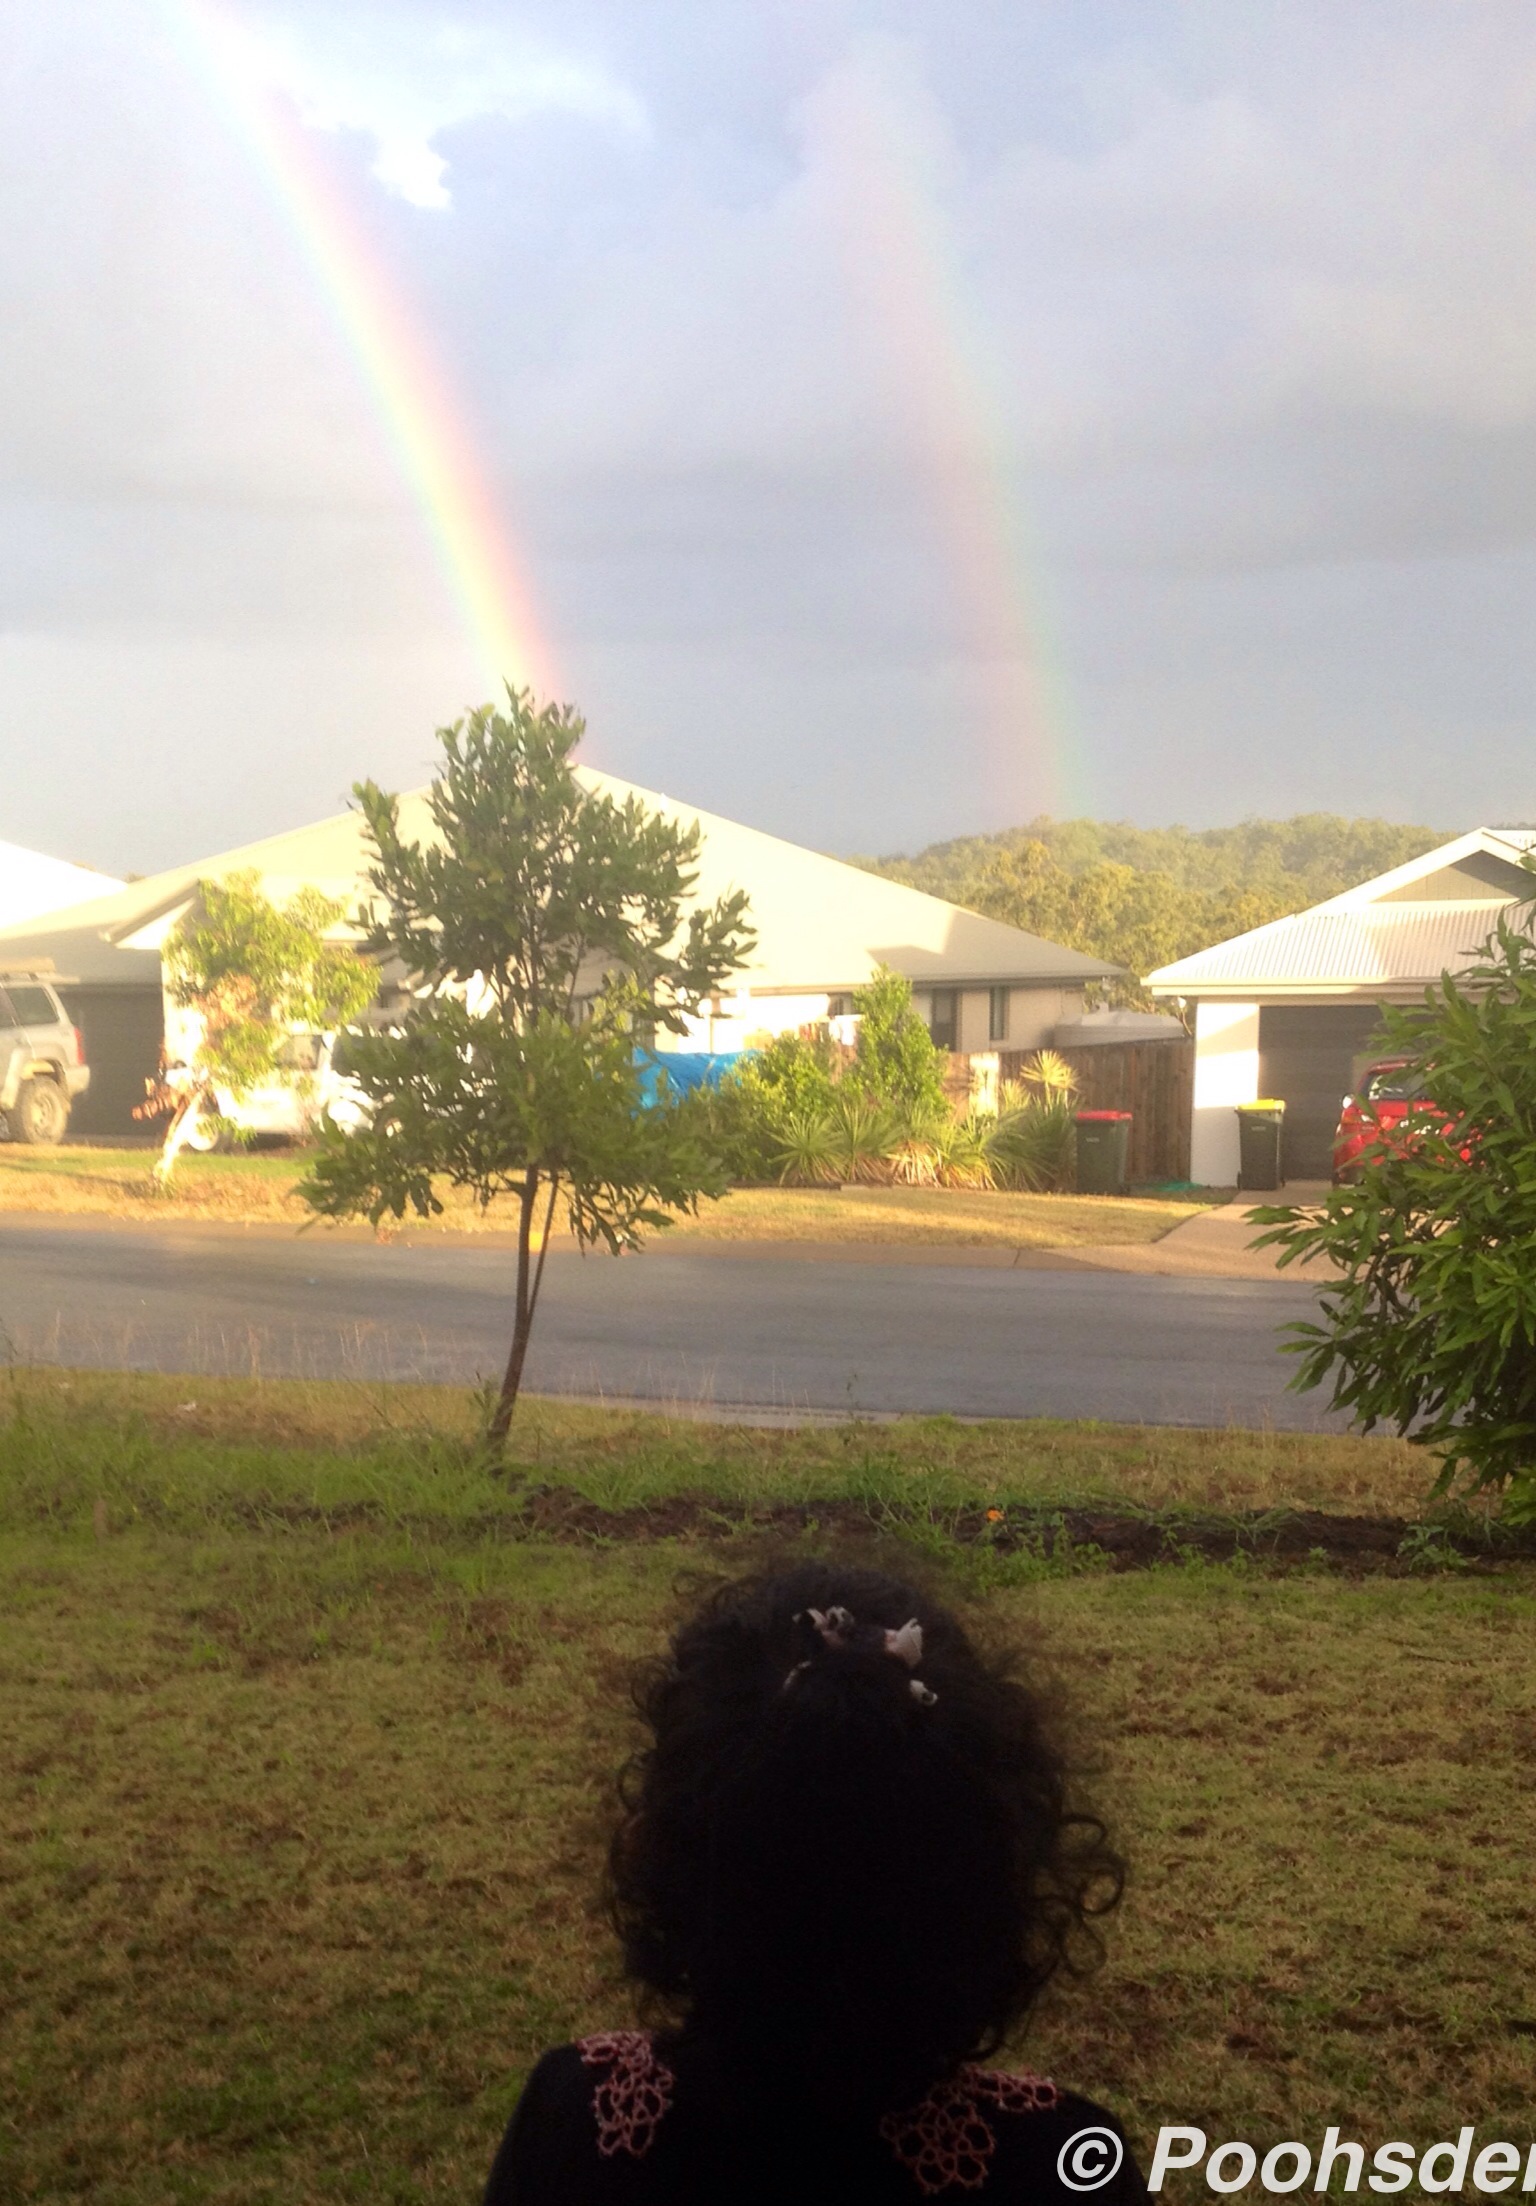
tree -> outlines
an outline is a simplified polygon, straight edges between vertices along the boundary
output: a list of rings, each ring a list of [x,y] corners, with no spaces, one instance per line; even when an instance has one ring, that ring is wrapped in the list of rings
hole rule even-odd
[[[1323,815],[1304,815],[1285,821],[1252,820],[1222,830],[1144,829],[1124,823],[1038,819],[1022,828],[935,845],[913,857],[861,862],[874,870],[1060,943],[1127,967],[1127,975],[1094,991],[1111,1002],[1151,1008],[1140,977],[1164,964],[1308,906],[1417,855],[1445,838],[1427,829]]]
[[[1459,976],[1445,975],[1420,1006],[1384,1017],[1384,1053],[1403,1054],[1419,1068],[1435,1108],[1423,1114],[1410,1139],[1367,1152],[1358,1186],[1333,1188],[1320,1212],[1276,1204],[1251,1213],[1267,1229],[1254,1244],[1278,1246],[1282,1266],[1315,1254],[1329,1260],[1341,1276],[1322,1293],[1323,1321],[1296,1326],[1297,1386],[1316,1387],[1333,1374],[1332,1400],[1372,1427],[1385,1421],[1443,1459],[1436,1492],[1448,1491],[1462,1473],[1472,1490],[1509,1487],[1505,1512],[1515,1521],[1536,1521],[1536,1129],[1536,949],[1528,935],[1503,920],[1483,948],[1479,963]]]
[[[1194,830],[1179,826],[1149,829],[1124,822],[1038,818],[1019,828],[932,845],[913,856],[854,861],[933,893],[966,903],[968,886],[997,856],[1034,842],[1067,872],[1077,876],[1104,862],[1165,876],[1181,889],[1250,893],[1281,900],[1286,911],[1299,910],[1401,864],[1446,840],[1446,830],[1312,813],[1282,820],[1249,819],[1230,827]]]
[[[945,1062],[913,1004],[911,985],[904,977],[882,966],[866,986],[853,992],[853,1008],[859,1019],[854,1060],[845,1077],[870,1100],[906,1114],[943,1112],[947,1109],[943,1083]]]
[[[700,1107],[668,1090],[645,1102],[639,1048],[660,1028],[681,1033],[688,1013],[739,964],[753,943],[742,891],[689,911],[702,833],[582,787],[570,762],[585,725],[575,712],[509,688],[506,714],[484,707],[438,732],[443,758],[427,801],[436,836],[426,846],[401,836],[398,798],[365,781],[355,791],[375,858],[368,877],[378,900],[364,914],[369,949],[402,965],[418,998],[401,1031],[368,1036],[356,1046],[356,1078],[371,1107],[371,1123],[354,1133],[330,1132],[300,1193],[319,1215],[429,1216],[442,1210],[434,1179],[471,1190],[483,1207],[505,1195],[518,1201],[518,1246],[512,1344],[486,1440],[499,1451],[510,1425],[534,1320],[557,1198],[563,1195],[579,1245],[620,1251],[727,1186]]]
[[[177,1005],[194,1014],[198,1034],[183,1081],[162,1083],[155,1105],[171,1114],[155,1175],[166,1183],[199,1114],[216,1115],[222,1097],[240,1098],[278,1074],[278,1050],[295,1028],[335,1029],[355,1017],[372,1001],[378,978],[373,968],[350,944],[325,939],[343,915],[343,906],[306,887],[281,910],[261,893],[254,871],[198,883],[192,906],[168,939],[163,954],[169,994]]]
[[[1274,894],[1222,887],[1206,890],[1184,886],[1165,873],[1105,859],[1071,872],[1042,841],[1029,841],[1001,852],[972,880],[968,901],[986,914],[1058,943],[1126,966],[1126,976],[1106,984],[1100,993],[1116,1003],[1151,1009],[1152,1002],[1139,977],[1196,950],[1281,916],[1287,904]]]

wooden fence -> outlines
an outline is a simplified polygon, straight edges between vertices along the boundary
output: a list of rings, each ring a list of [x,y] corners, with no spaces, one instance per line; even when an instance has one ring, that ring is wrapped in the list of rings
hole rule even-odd
[[[1077,1108],[1129,1110],[1133,1116],[1127,1173],[1132,1183],[1189,1180],[1194,1064],[1193,1039],[1177,1038],[1102,1044],[1056,1052],[1068,1063],[1078,1083]],[[1016,1080],[1032,1052],[999,1051],[999,1079]]]

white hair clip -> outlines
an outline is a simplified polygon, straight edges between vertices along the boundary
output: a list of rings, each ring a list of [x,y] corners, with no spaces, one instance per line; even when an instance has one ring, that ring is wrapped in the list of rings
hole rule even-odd
[[[825,1644],[833,1649],[847,1645],[855,1627],[855,1620],[851,1612],[840,1606],[835,1606],[824,1612],[812,1608],[805,1612]]]
[[[885,1652],[905,1663],[909,1670],[915,1670],[923,1655],[923,1633],[920,1625],[914,1617],[897,1630],[887,1629],[884,1635]],[[937,1697],[918,1677],[913,1676],[908,1683],[911,1695],[921,1706],[933,1706]]]
[[[853,1644],[856,1625],[855,1617],[845,1607],[835,1606],[824,1612],[813,1608],[796,1615],[795,1622],[808,1621],[827,1648],[838,1650]],[[923,1656],[923,1631],[916,1618],[912,1618],[899,1628],[886,1628],[879,1634],[882,1651],[902,1662],[909,1671],[915,1671]],[[920,1706],[934,1706],[938,1696],[914,1674],[909,1680],[909,1693]],[[792,1666],[784,1681],[786,1689],[810,1665],[807,1659]]]

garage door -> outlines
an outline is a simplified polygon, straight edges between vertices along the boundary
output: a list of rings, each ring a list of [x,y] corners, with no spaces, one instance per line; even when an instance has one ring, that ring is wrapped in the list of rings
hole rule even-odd
[[[1332,1144],[1342,1097],[1349,1092],[1361,1059],[1375,1053],[1380,1013],[1372,1005],[1262,1006],[1259,1021],[1260,1094],[1285,1100],[1284,1171],[1287,1179],[1328,1179],[1332,1166]]]
[[[100,988],[66,985],[58,990],[72,1020],[80,1028],[91,1073],[90,1086],[71,1111],[71,1131],[78,1134],[122,1134],[154,1131],[132,1117],[133,1108],[145,1100],[146,1082],[157,1074],[163,1039],[163,1001],[159,988]]]

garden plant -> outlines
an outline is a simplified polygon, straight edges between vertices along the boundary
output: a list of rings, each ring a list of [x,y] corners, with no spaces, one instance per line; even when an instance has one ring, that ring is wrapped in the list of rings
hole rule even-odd
[[[1255,1245],[1278,1247],[1282,1264],[1323,1256],[1338,1275],[1323,1291],[1321,1318],[1294,1327],[1302,1388],[1332,1380],[1333,1404],[1351,1411],[1367,1431],[1387,1423],[1441,1459],[1437,1491],[1501,1491],[1510,1522],[1536,1521],[1536,1079],[1536,946],[1522,929],[1503,919],[1471,969],[1443,977],[1420,1005],[1384,1015],[1384,1053],[1400,1054],[1418,1068],[1432,1107],[1414,1115],[1412,1134],[1366,1151],[1358,1184],[1332,1188],[1320,1209],[1274,1204],[1251,1213],[1265,1229]]]
[[[911,986],[902,976],[881,968],[866,989],[855,991],[856,1038],[852,1050],[836,1046],[825,1023],[776,1037],[744,1055],[726,1074],[705,1106],[733,1179],[805,1186],[894,1185],[1056,1192],[1070,1186],[1074,1167],[1073,1075],[1063,1059],[1047,1049],[1034,1053],[1022,1080],[1002,1085],[995,1110],[954,1108],[945,1087],[945,1060],[913,1004]]]
[[[343,916],[343,906],[308,886],[279,909],[260,891],[254,872],[198,882],[192,906],[167,939],[164,954],[167,990],[175,1004],[194,1015],[198,1036],[180,1078],[161,1080],[138,1115],[169,1117],[154,1177],[165,1185],[199,1117],[219,1121],[221,1098],[241,1099],[257,1086],[278,1077],[278,1052],[290,1032],[305,1027],[334,1031],[362,1012],[376,995],[377,973],[349,943],[328,938]]]
[[[736,968],[753,942],[742,891],[684,913],[695,885],[701,833],[651,812],[633,795],[621,803],[584,787],[571,762],[585,725],[578,714],[509,687],[505,713],[484,707],[438,732],[443,761],[427,796],[434,837],[423,844],[401,834],[399,799],[367,781],[355,789],[375,855],[369,878],[378,899],[363,915],[370,952],[403,968],[415,999],[399,1030],[358,1040],[354,1075],[369,1105],[369,1123],[351,1134],[328,1128],[301,1193],[317,1215],[382,1219],[443,1212],[437,1181],[470,1191],[483,1207],[506,1195],[518,1204],[513,1342],[486,1434],[493,1450],[503,1445],[521,1379],[558,1200],[580,1245],[618,1252],[728,1183],[704,1113],[668,1089],[646,1098],[639,1046],[661,1028],[683,1032],[689,1013]]]

